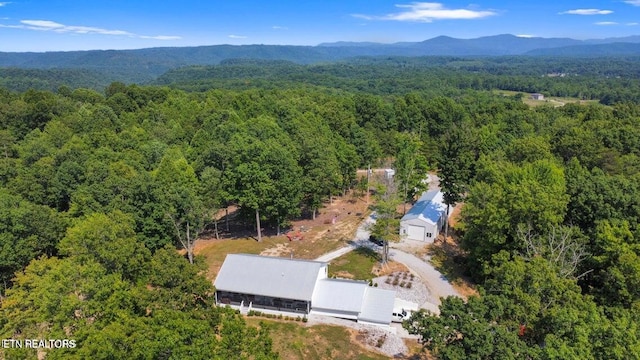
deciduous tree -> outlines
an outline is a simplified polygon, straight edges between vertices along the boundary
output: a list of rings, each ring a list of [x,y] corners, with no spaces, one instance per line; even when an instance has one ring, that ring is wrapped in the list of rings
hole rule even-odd
[[[193,169],[178,149],[170,149],[163,158],[158,168],[154,172],[154,176],[157,183],[158,198],[166,208],[166,218],[174,228],[177,241],[187,253],[189,261],[193,263],[195,243],[199,233],[203,229],[206,215],[206,210],[203,205],[200,190],[199,181]]]

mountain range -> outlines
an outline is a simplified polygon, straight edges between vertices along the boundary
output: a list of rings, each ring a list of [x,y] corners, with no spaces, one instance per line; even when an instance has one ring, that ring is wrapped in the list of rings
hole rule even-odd
[[[522,37],[507,34],[471,39],[459,39],[445,36],[441,36],[420,42],[404,42],[389,44],[365,42],[347,42],[325,43],[314,46],[268,45],[221,45],[190,47],[167,47],[132,50],[105,50],[29,53],[16,53],[0,52],[0,78],[3,68],[52,69],[52,68],[81,69],[108,72],[116,80],[125,80],[129,82],[142,82],[152,80],[168,70],[191,65],[215,65],[227,59],[247,59],[286,60],[301,64],[331,62],[353,57],[370,56],[502,56],[510,55],[543,56],[619,56],[640,55],[640,36],[591,40],[579,40],[567,38],[550,38]]]

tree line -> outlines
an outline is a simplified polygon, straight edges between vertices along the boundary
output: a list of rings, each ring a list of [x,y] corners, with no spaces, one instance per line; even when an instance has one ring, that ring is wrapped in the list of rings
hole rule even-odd
[[[481,105],[446,130],[442,138],[438,162],[443,190],[450,203],[464,202],[457,230],[464,255],[461,259],[469,275],[479,286],[479,295],[470,297],[466,303],[457,298],[444,298],[439,317],[425,312],[418,313],[404,326],[412,333],[420,335],[424,346],[440,359],[492,358],[511,359],[620,359],[637,358],[640,348],[639,330],[637,326],[639,297],[635,284],[640,274],[637,264],[640,209],[639,173],[637,164],[640,147],[640,127],[636,104],[620,103],[613,106],[569,104],[558,108],[521,109],[520,105],[489,112]]]

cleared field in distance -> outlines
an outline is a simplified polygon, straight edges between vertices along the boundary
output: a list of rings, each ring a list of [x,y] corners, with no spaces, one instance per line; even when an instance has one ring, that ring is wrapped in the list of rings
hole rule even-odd
[[[515,96],[519,94],[523,94],[523,102],[530,106],[539,106],[548,105],[556,107],[562,106],[569,103],[577,103],[581,104],[598,103],[598,100],[582,100],[577,98],[563,97],[547,97],[545,94],[544,100],[538,100],[532,99],[529,93],[520,92],[516,91],[504,90],[493,90],[493,93],[496,94],[506,96]]]

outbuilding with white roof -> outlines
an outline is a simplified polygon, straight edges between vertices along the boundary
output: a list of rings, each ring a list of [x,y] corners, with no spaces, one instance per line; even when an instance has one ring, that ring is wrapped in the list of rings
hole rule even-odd
[[[435,239],[443,227],[445,223],[447,215],[447,206],[444,202],[443,198],[443,194],[440,190],[436,189],[425,192],[407,213],[403,217],[400,222],[400,236],[404,239],[433,243]]]

